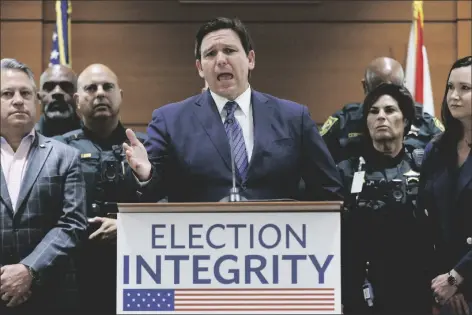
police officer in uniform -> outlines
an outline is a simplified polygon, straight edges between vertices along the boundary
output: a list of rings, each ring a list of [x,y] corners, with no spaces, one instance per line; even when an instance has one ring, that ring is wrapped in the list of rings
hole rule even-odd
[[[431,310],[430,280],[425,271],[426,261],[422,261],[432,249],[414,215],[418,190],[421,155],[413,155],[405,149],[403,137],[414,119],[414,102],[406,88],[393,84],[381,84],[367,95],[364,104],[362,118],[362,131],[364,136],[361,142],[363,152],[361,156],[341,161],[338,166],[344,180],[346,210],[343,214],[342,227],[342,270],[344,314],[428,314]]]
[[[362,137],[363,122],[362,124],[363,107],[361,103],[352,103],[347,105],[342,109],[329,117],[321,128],[320,133],[325,141],[335,161],[338,162],[351,157],[358,157],[361,153],[359,144],[360,144]],[[442,123],[436,118],[424,112],[421,104],[415,104],[415,117],[411,124],[411,128],[405,135],[405,146],[410,153],[417,149],[424,149],[428,142],[436,135],[444,130]],[[364,92],[368,93],[377,86],[382,83],[391,83],[399,85],[404,85],[404,72],[400,63],[392,58],[382,57],[374,60],[370,63],[366,70],[364,79],[362,81]]]
[[[100,314],[115,314],[116,302],[116,203],[121,202],[138,202],[138,197],[135,190],[129,189],[124,180],[125,169],[127,165],[121,145],[127,140],[125,129],[119,121],[119,112],[122,99],[122,91],[119,86],[117,77],[108,67],[98,64],[93,64],[85,69],[78,78],[78,90],[74,97],[76,101],[77,108],[83,119],[83,128],[65,134],[59,139],[81,151],[82,167],[87,187],[87,214],[90,226],[89,239],[80,253],[77,264],[78,272],[79,294],[81,302],[81,311],[86,312],[94,311]],[[146,138],[145,134],[137,133],[138,140],[144,142]]]

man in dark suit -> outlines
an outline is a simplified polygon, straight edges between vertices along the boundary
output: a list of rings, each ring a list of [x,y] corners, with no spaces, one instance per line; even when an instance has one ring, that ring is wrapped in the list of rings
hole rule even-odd
[[[208,84],[208,91],[174,104],[170,104],[155,110],[147,130],[149,138],[142,146],[130,129],[126,131],[131,144],[123,144],[130,165],[139,182],[137,186],[143,201],[156,201],[165,196],[172,202],[191,202],[218,201],[228,195],[232,186],[232,175],[231,149],[235,160],[236,181],[242,196],[250,200],[260,199],[292,198],[297,196],[300,179],[305,180],[307,200],[340,200],[341,181],[333,160],[305,106],[253,90],[248,83],[249,76],[255,65],[255,54],[248,32],[243,24],[237,19],[218,18],[203,24],[196,36],[196,65],[200,75]]]
[[[34,130],[35,107],[39,102],[32,72],[27,66],[13,59],[1,59],[1,159],[0,182],[1,189],[0,202],[0,314],[44,314],[59,310],[61,296],[58,291],[58,281],[63,274],[67,257],[75,248],[86,230],[87,224],[85,213],[85,187],[79,161],[79,154],[75,149],[52,139],[46,138]]]

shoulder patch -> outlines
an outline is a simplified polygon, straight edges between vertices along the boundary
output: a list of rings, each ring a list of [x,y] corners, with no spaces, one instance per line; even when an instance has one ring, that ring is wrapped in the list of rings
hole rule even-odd
[[[336,118],[332,116],[330,116],[325,122],[321,128],[320,131],[320,135],[323,136],[327,133],[336,122],[340,118]]]
[[[433,121],[436,127],[440,130],[442,131],[440,132],[444,132],[445,129],[444,126],[440,120],[435,117],[433,117]]]

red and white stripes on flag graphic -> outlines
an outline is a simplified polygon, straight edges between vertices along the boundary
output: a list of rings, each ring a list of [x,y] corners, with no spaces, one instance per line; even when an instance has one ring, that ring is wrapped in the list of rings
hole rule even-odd
[[[413,17],[409,40],[406,67],[406,85],[417,103],[423,104],[423,110],[428,113],[434,116],[434,106],[431,82],[428,59],[426,49],[424,45],[424,24],[423,1],[413,1]]]
[[[175,311],[184,311],[189,312],[193,311],[216,312],[236,312],[240,311],[249,312],[277,312],[298,311],[301,313],[308,312],[311,314],[324,314],[335,310],[335,295],[334,288],[306,288],[308,289],[299,288],[263,289],[252,288],[243,289],[175,289]]]

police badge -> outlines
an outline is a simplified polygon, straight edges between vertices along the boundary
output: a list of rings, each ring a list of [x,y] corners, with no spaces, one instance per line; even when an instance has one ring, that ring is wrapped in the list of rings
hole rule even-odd
[[[320,135],[323,136],[327,133],[336,122],[337,120],[338,122],[338,118],[337,118],[330,116],[325,122],[321,128],[320,131]]]

